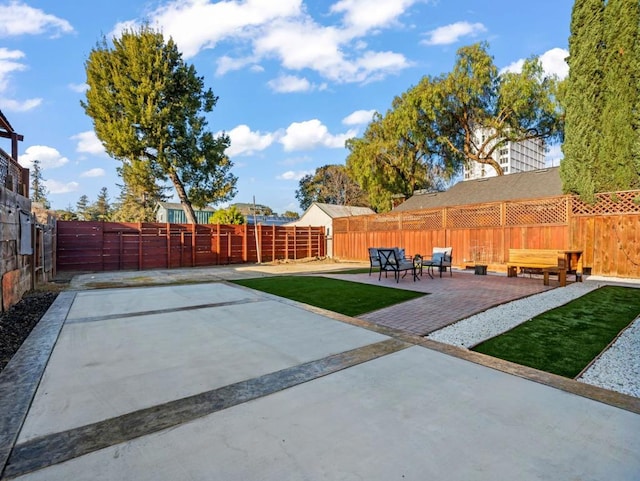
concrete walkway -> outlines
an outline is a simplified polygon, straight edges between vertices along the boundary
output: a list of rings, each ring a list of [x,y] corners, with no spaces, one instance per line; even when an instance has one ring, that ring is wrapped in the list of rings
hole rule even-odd
[[[0,378],[0,468],[5,467],[0,479],[39,480],[357,480],[460,480],[533,479],[636,480],[640,477],[640,406],[634,399],[436,343],[391,327],[336,315],[223,282],[205,282],[220,278],[255,276],[232,268],[193,270],[183,286],[165,282],[167,276],[188,276],[185,271],[132,273],[127,282],[107,274],[73,282],[76,289],[92,281],[99,288],[112,281],[135,286],[135,277],[150,277],[155,286],[120,289],[74,290],[63,293]]]

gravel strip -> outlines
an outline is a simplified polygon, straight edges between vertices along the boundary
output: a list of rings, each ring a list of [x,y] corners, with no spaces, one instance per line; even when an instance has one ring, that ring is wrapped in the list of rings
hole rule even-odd
[[[640,397],[640,318],[638,318],[625,330],[609,349],[602,354],[578,380],[582,382],[633,396]]]
[[[580,283],[573,283],[563,288],[559,288],[505,304],[470,317],[427,335],[426,338],[451,345],[470,348],[485,340],[496,336],[548,310],[562,305],[603,285],[616,283],[598,278]],[[630,395],[640,397],[640,317],[626,329],[607,351],[602,354],[578,380],[593,385]]]

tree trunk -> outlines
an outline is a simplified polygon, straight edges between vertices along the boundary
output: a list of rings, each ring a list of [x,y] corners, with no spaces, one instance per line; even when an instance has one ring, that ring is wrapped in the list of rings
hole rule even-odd
[[[188,222],[190,224],[197,224],[197,221],[194,210],[188,198],[182,182],[178,175],[173,171],[169,172],[169,176],[175,188]]]

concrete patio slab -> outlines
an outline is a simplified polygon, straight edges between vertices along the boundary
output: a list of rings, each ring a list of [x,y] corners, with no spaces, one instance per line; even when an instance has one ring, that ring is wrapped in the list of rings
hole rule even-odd
[[[640,472],[640,410],[623,409],[569,392],[575,381],[562,379],[563,391],[546,382],[544,372],[523,378],[528,369],[496,362],[495,369],[482,364],[485,357],[391,330],[381,331],[362,319],[356,321],[225,283],[209,283],[189,285],[65,292],[62,300],[33,341],[42,343],[39,353],[54,346],[22,428],[12,418],[0,415],[1,430],[18,429],[0,437],[0,451],[10,454],[0,480],[202,480],[397,479],[474,480],[519,479],[637,480]],[[0,376],[0,406],[13,408],[12,397],[24,379],[33,378],[29,356],[18,356],[23,364]],[[581,384],[575,391],[595,389]]]

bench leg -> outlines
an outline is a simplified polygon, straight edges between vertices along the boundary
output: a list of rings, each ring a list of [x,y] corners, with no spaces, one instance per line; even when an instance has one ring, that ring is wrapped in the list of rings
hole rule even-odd
[[[558,274],[560,286],[563,287],[567,286],[566,285],[566,270],[560,270]]]
[[[515,266],[509,266],[507,272],[508,277],[517,277],[517,267]]]
[[[543,284],[546,286],[550,285],[549,284],[549,273],[548,271],[544,271],[543,276]]]

